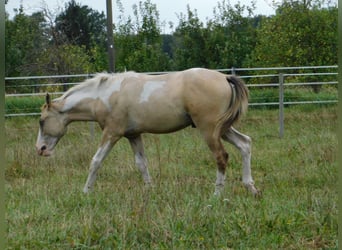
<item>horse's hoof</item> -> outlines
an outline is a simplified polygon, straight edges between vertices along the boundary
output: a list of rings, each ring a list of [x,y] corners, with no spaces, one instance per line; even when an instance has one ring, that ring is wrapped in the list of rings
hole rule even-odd
[[[253,195],[254,197],[259,198],[262,196],[262,192],[255,187],[253,183],[248,183],[250,184],[245,184],[246,189],[250,191]]]
[[[87,186],[86,185],[83,189],[83,193],[86,194],[88,194],[90,192],[90,188]]]
[[[255,190],[257,191],[253,192],[254,197],[257,198],[261,198],[262,196],[262,191],[261,191],[257,189]]]
[[[218,185],[216,185],[215,189],[214,196],[220,196],[224,188],[224,185],[220,184]]]

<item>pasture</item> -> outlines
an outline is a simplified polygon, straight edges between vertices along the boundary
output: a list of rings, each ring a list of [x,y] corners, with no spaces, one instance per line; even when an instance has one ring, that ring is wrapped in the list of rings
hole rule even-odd
[[[278,138],[278,110],[250,109],[235,128],[253,138],[252,159],[252,173],[257,187],[263,191],[262,198],[254,198],[243,186],[241,180],[241,159],[238,151],[229,144],[224,144],[230,155],[229,165],[226,174],[226,183],[223,194],[219,197],[213,196],[217,165],[197,130],[190,127],[172,134],[158,135],[143,134],[145,149],[154,186],[145,188],[140,173],[135,167],[133,155],[127,139],[120,140],[106,159],[99,173],[93,192],[84,195],[82,189],[87,177],[89,165],[100,139],[99,129],[95,124],[95,133],[91,136],[89,123],[81,122],[70,124],[67,133],[56,147],[54,156],[47,158],[38,157],[34,147],[38,130],[38,118],[10,118],[6,120],[6,201],[7,239],[8,249],[302,249],[337,248],[337,147],[337,106],[314,107],[310,106],[285,108],[285,134],[283,139]]]

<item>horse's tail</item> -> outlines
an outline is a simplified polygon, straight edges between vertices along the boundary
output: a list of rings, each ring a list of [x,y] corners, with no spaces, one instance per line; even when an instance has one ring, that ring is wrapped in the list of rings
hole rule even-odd
[[[243,114],[247,112],[248,106],[249,92],[243,80],[242,79],[232,75],[230,75],[226,77],[227,80],[231,86],[232,90],[232,97],[230,105],[228,112],[229,112],[233,115],[230,115],[231,119],[230,120],[231,125],[240,119]]]
[[[248,104],[249,92],[243,80],[235,76],[231,75],[227,75],[226,78],[232,90],[231,101],[230,99],[230,104],[227,110],[222,116],[219,121],[217,125],[218,133],[222,134],[223,133],[241,118],[242,115],[246,112],[248,108]]]

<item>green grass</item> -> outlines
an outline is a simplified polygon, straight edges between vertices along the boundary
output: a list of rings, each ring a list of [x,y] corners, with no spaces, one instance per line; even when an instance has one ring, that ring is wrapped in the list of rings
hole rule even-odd
[[[277,110],[251,109],[237,127],[241,131],[251,136],[253,140],[252,169],[256,184],[264,193],[258,200],[248,193],[241,184],[241,160],[238,151],[229,144],[225,144],[230,157],[224,193],[218,198],[213,196],[216,168],[213,158],[196,129],[189,128],[169,135],[144,135],[145,147],[154,184],[153,188],[146,188],[137,169],[128,142],[124,139],[117,144],[101,168],[93,192],[88,195],[81,193],[87,176],[89,164],[100,139],[100,134],[97,128],[94,136],[90,135],[89,123],[75,123],[70,125],[68,132],[56,147],[55,155],[50,158],[41,158],[36,155],[34,145],[38,128],[38,118],[11,118],[6,120],[6,183],[7,233],[8,249],[323,249],[337,249],[337,159],[337,139],[335,133],[337,126],[337,110],[335,106],[308,109],[303,106],[285,109],[285,134],[283,139],[278,138]]]

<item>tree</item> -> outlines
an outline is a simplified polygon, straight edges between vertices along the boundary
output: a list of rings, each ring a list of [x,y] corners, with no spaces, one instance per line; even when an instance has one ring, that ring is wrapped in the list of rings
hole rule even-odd
[[[243,67],[250,56],[256,44],[256,28],[260,20],[260,16],[254,18],[253,13],[255,7],[253,3],[251,7],[247,7],[239,3],[233,6],[230,5],[229,1],[222,0],[214,10],[214,19],[207,22],[207,36],[206,40],[207,58],[209,67],[219,68],[236,67]],[[247,11],[248,15],[244,16]]]
[[[152,71],[163,71],[169,69],[169,58],[167,54],[162,51],[162,41],[160,24],[159,19],[159,13],[155,4],[152,4],[150,0],[143,2],[140,1],[138,5],[133,5],[134,21],[130,16],[126,19],[124,18],[122,5],[120,1],[116,1],[121,13],[119,17],[120,21],[116,27],[116,31],[114,36],[116,47],[116,66],[118,70],[132,70],[145,72]]]
[[[179,19],[179,23],[174,33],[174,44],[173,49],[174,59],[174,65],[175,69],[180,70],[193,67],[208,67],[207,63],[205,51],[206,38],[206,34],[204,30],[204,26],[198,17],[197,11],[191,11],[189,4],[187,7],[187,15],[180,14]]]
[[[43,8],[41,12],[34,13],[30,16],[24,14],[22,6],[18,11],[13,20],[9,20],[7,14],[6,19],[6,28],[5,32],[6,50],[5,56],[6,60],[6,76],[65,74],[73,74],[98,71],[102,71],[106,66],[105,46],[101,46],[101,44],[96,44],[94,39],[92,45],[87,50],[86,45],[73,44],[65,39],[66,36],[56,29],[56,25],[54,21],[54,16],[47,8]]]
[[[54,23],[54,27],[51,27],[55,34],[53,36],[54,42],[56,47],[63,45],[69,45],[78,46],[80,50],[85,51],[89,59],[89,63],[93,64],[93,70],[98,71],[102,71],[107,68],[106,41],[107,40],[106,33],[106,18],[103,12],[99,13],[98,11],[92,9],[85,5],[83,6],[80,4],[75,2],[75,0],[72,0],[66,4],[64,11],[57,16]]]
[[[225,68],[230,67],[242,67],[252,52],[256,42],[255,31],[255,27],[257,24],[258,18],[253,17],[253,12],[254,6],[250,7],[242,6],[238,4],[231,6],[229,2],[222,0],[214,10],[214,18],[207,21],[206,28],[199,19],[196,12],[191,10],[188,5],[187,15],[181,14],[178,26],[174,34],[175,43],[174,46],[174,62],[177,69],[181,69],[193,67]],[[249,13],[247,17],[244,16],[245,12]]]
[[[337,64],[337,7],[323,8],[310,1],[296,1],[284,2],[277,10],[275,16],[265,18],[257,32],[257,36],[258,40],[251,60],[248,66],[262,66],[266,67],[275,66],[291,66],[296,65],[301,66]]]
[[[106,18],[104,14],[92,9],[85,5],[83,6],[75,2],[75,0],[72,0],[65,5],[65,10],[56,17],[55,23],[57,32],[60,32],[61,35],[65,37],[64,43],[68,42],[69,43],[74,45],[85,46],[88,52],[92,46],[97,45],[101,45],[105,46],[106,36]]]
[[[33,13],[31,16],[25,15],[21,6],[18,11],[13,20],[9,20],[6,14],[5,29],[5,42],[6,40],[5,49],[5,71],[7,76],[31,75],[35,73],[36,65],[35,59],[38,57],[42,47],[45,47],[48,43],[48,38],[45,31],[46,27],[46,23],[42,12]]]
[[[68,75],[94,72],[94,66],[91,62],[90,57],[87,53],[85,47],[74,45],[68,44],[64,44],[57,47],[52,46],[45,48],[37,59],[38,71],[40,75],[52,74],[55,75]]]

